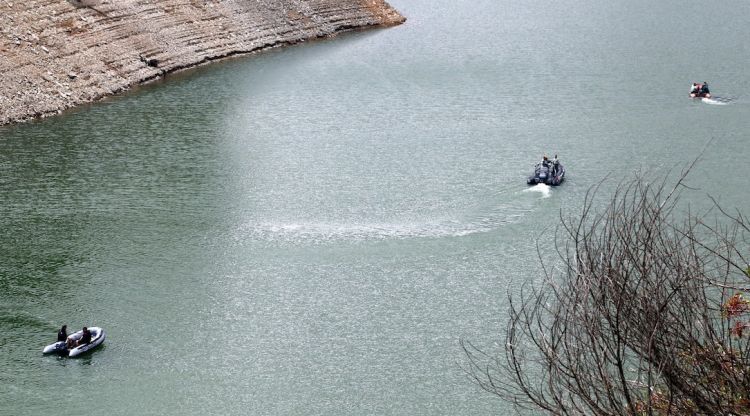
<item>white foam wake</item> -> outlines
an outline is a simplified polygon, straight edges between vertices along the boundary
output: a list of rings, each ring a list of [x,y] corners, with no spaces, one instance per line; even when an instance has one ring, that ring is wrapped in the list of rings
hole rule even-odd
[[[703,98],[701,99],[704,103],[712,105],[727,105],[729,104],[731,100],[727,99],[723,99],[718,97],[714,98]]]
[[[489,232],[500,224],[484,224],[472,223],[462,224],[450,221],[432,223],[372,224],[302,223],[281,223],[247,224],[239,231],[243,238],[259,239],[265,241],[276,241],[292,243],[320,243],[343,240],[356,241],[419,238],[459,237],[477,233]]]
[[[536,192],[541,193],[543,198],[548,198],[551,194],[551,186],[544,184],[537,184],[537,185],[530,187],[523,191],[524,192]]]
[[[465,218],[436,218],[411,221],[349,223],[345,222],[311,221],[288,222],[276,221],[264,222],[250,221],[238,227],[233,238],[241,244],[254,241],[276,244],[290,244],[294,245],[323,244],[344,241],[373,241],[396,240],[416,238],[431,238],[460,237],[489,232],[520,220],[531,210],[523,206],[503,206],[491,212]]]

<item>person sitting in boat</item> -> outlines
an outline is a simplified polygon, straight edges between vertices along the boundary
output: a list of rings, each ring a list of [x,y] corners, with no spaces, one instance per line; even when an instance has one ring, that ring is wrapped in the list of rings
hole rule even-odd
[[[83,327],[82,332],[82,336],[77,341],[71,338],[66,341],[66,348],[70,350],[71,349],[87,344],[91,342],[91,334],[87,327]]]
[[[90,343],[92,338],[91,333],[88,329],[87,327],[83,327],[82,332],[83,332],[81,337],[77,343],[77,346],[81,346]]]
[[[698,84],[694,82],[692,85],[690,92],[690,94],[692,94],[696,95],[699,93],[700,89],[699,85]]]
[[[709,95],[710,93],[708,86],[706,82],[704,82],[701,87],[700,92],[703,95]]]
[[[549,167],[550,162],[547,156],[545,154],[543,157],[542,166],[547,167]]]
[[[63,342],[67,340],[68,335],[67,334],[66,325],[62,325],[62,326],[57,335],[57,340],[58,342],[63,341]]]

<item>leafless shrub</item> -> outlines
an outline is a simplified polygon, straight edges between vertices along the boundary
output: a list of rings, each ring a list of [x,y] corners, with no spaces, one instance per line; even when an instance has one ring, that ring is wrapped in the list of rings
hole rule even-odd
[[[555,241],[564,266],[561,273],[546,272],[542,286],[527,285],[517,300],[510,296],[510,318],[507,329],[505,355],[493,356],[465,341],[461,343],[468,357],[468,373],[484,389],[514,403],[519,409],[558,415],[750,415],[750,321],[750,306],[743,293],[748,286],[747,238],[748,222],[739,212],[732,214],[719,207],[698,217],[678,202],[687,172],[671,187],[666,179],[654,184],[641,177],[619,184],[609,204],[597,211],[594,199],[597,189],[588,192],[581,215],[573,220],[563,220]],[[709,214],[716,218],[710,225],[706,220]]]

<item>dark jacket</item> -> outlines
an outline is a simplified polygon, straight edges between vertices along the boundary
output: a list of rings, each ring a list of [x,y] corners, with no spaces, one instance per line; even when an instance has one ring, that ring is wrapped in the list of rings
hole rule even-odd
[[[88,329],[84,331],[83,332],[83,333],[79,343],[79,345],[87,344],[91,342],[92,336],[91,338],[91,333]]]
[[[64,327],[62,327],[58,333],[57,336],[57,341],[66,341],[68,334],[67,336],[66,328]]]

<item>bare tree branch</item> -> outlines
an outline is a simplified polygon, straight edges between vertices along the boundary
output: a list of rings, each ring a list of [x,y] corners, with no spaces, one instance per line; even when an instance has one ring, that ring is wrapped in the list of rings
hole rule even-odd
[[[712,197],[714,210],[722,215],[709,225],[706,213],[697,217],[680,210],[680,193],[690,189],[684,182],[697,159],[672,183],[666,177],[651,183],[642,176],[618,184],[610,201],[601,209],[594,201],[604,182],[588,191],[579,217],[563,219],[555,234],[555,248],[564,266],[561,270],[544,267],[541,285],[526,284],[517,298],[509,294],[510,316],[506,333],[504,360],[484,352],[464,339],[460,342],[470,362],[466,370],[482,389],[511,401],[521,410],[555,415],[750,415],[750,303],[741,295],[750,289],[750,272],[747,261],[749,222],[742,213],[725,211]]]

